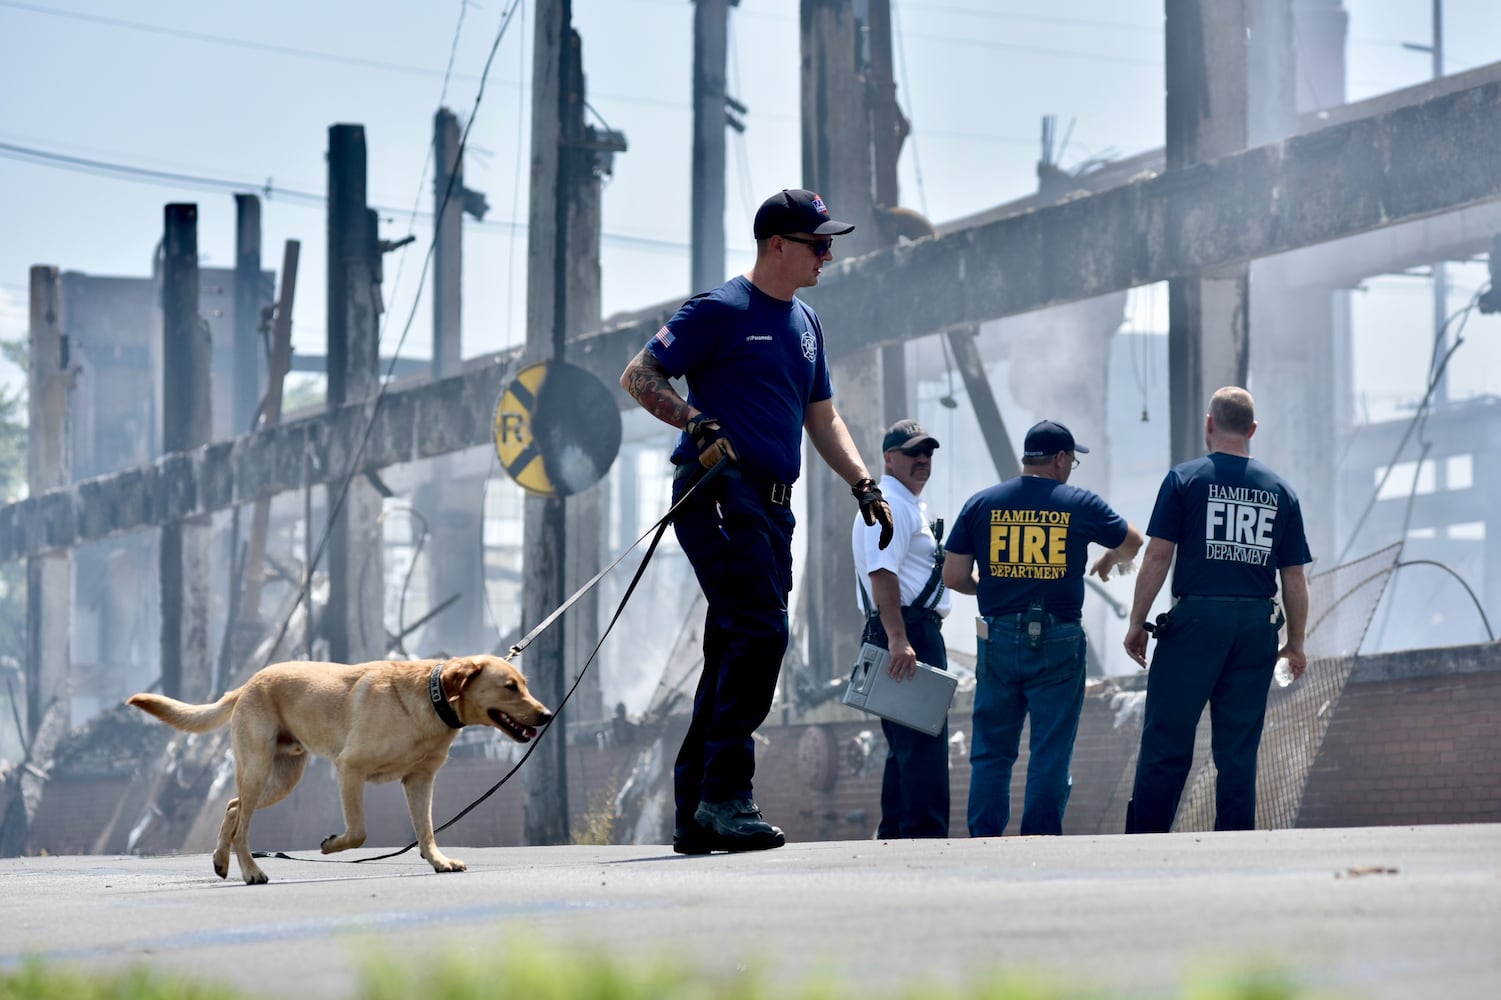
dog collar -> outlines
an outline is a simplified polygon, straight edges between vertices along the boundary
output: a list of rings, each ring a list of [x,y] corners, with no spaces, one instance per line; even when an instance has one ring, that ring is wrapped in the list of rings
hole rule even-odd
[[[441,674],[448,661],[444,661],[437,664],[430,673],[428,683],[430,699],[435,710],[440,719],[448,726],[453,729],[461,729],[465,725],[459,718],[445,697],[442,688]]]

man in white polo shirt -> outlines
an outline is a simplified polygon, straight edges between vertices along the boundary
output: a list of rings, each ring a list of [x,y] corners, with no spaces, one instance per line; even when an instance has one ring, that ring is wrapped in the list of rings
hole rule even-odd
[[[942,582],[941,520],[930,525],[920,495],[931,474],[933,453],[940,445],[914,419],[895,422],[883,439],[884,475],[878,487],[892,510],[893,540],[884,550],[879,547],[880,530],[856,516],[851,535],[861,612],[867,617],[862,640],[890,651],[889,675],[900,682],[914,677],[918,662],[946,671],[946,651],[941,632],[942,619],[951,609],[951,595]],[[882,786],[879,838],[947,838],[950,810],[947,726],[935,737],[883,718],[882,726],[888,748]]]

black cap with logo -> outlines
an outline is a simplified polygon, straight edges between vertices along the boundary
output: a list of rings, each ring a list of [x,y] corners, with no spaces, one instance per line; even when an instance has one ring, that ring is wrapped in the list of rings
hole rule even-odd
[[[785,189],[765,200],[757,212],[754,221],[754,238],[759,240],[775,236],[802,233],[824,236],[844,235],[854,230],[855,225],[831,219],[822,198],[814,192],[801,189]]]

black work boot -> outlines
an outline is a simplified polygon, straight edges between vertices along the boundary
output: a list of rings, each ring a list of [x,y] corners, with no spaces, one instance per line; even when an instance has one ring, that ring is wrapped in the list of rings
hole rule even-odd
[[[672,846],[675,853],[686,855],[704,855],[716,850],[728,850],[714,834],[691,819],[687,824],[674,826]]]
[[[785,836],[780,829],[765,822],[758,807],[750,798],[722,802],[700,801],[694,819],[703,829],[718,841],[717,848],[733,852],[752,851],[779,848],[785,844]]]

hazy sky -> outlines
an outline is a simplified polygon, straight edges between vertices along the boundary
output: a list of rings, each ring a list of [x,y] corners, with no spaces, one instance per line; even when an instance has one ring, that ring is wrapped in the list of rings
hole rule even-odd
[[[95,0],[0,0],[0,234],[0,337],[24,337],[29,266],[44,263],[97,275],[147,276],[168,201],[198,202],[200,251],[207,266],[233,264],[235,190],[271,188],[263,204],[263,267],[278,268],[285,239],[303,243],[293,347],[309,354],[324,351],[324,154],[330,124],[359,122],[367,130],[370,202],[383,208],[383,237],[416,233],[417,243],[387,258],[385,355],[396,350],[409,315],[415,316],[400,353],[423,358],[430,352],[430,298],[413,303],[431,226],[411,214],[432,209],[429,149],[433,111],[443,103],[467,121],[474,109],[479,77],[504,17],[518,1],[278,0],[154,0],[128,5]],[[1016,0],[893,0],[899,97],[914,126],[901,162],[902,201],[940,223],[1031,192],[1042,115],[1058,115],[1065,165],[1157,147],[1162,140],[1162,0],[1074,0],[1045,7]],[[625,133],[629,143],[604,191],[604,312],[635,308],[689,294],[691,0],[574,0],[574,18],[583,40],[589,102],[599,120]],[[483,224],[466,221],[463,350],[466,357],[522,341],[532,4],[522,2],[502,38],[470,135],[466,179],[492,206]],[[730,134],[727,225],[730,272],[749,264],[749,219],[762,196],[800,182],[797,0],[745,0],[731,14],[730,91],[750,108],[745,135]],[[1402,48],[1431,39],[1430,0],[1345,0],[1350,15],[1349,96],[1352,100],[1422,81],[1431,73],[1428,55]],[[1455,72],[1501,58],[1501,4],[1493,0],[1446,0],[1446,69]],[[1429,323],[1419,288],[1407,294],[1416,323]],[[1399,375],[1381,398],[1417,398]],[[13,384],[21,374],[0,362],[0,378]]]

